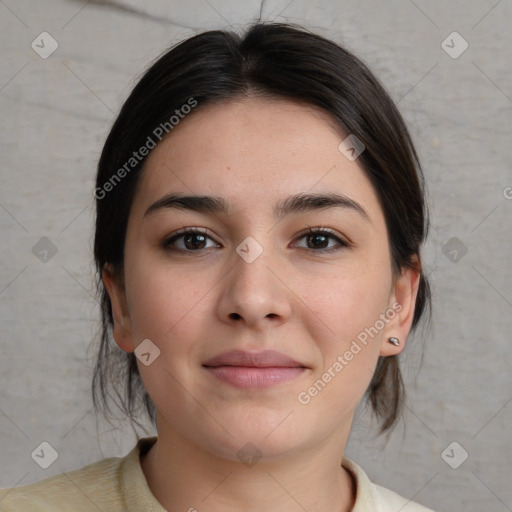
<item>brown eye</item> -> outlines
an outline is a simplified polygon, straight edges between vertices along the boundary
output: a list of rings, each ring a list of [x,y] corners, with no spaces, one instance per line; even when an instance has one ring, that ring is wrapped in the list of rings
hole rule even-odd
[[[303,247],[311,252],[330,252],[338,250],[344,247],[349,247],[349,244],[336,235],[329,229],[323,228],[314,229],[310,228],[308,232],[299,237],[299,240],[304,239],[306,240],[306,247]]]
[[[329,236],[322,234],[317,233],[312,235],[307,235],[308,243],[308,248],[316,249],[321,248],[327,248],[327,247],[329,243]]]
[[[208,240],[214,242],[214,246],[218,246],[209,235],[202,231],[195,229],[187,228],[183,233],[183,231],[172,236],[164,241],[163,246],[166,249],[188,252],[198,252],[213,246],[207,246]]]

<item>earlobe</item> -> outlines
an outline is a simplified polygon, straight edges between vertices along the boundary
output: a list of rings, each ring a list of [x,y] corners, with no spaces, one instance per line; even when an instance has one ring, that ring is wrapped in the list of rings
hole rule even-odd
[[[416,301],[421,275],[419,260],[416,255],[413,259],[414,268],[404,267],[400,276],[394,285],[393,292],[390,297],[390,302],[389,307],[393,309],[396,313],[387,325],[383,335],[380,353],[381,356],[397,355],[402,351],[411,328],[415,310]],[[389,341],[389,337],[400,340],[398,344]]]
[[[112,265],[107,263],[104,267],[102,273],[102,278],[103,282],[111,301],[113,320],[114,318],[113,336],[116,343],[121,349],[127,352],[132,352],[136,349],[133,340],[131,326],[131,321],[127,305],[124,284],[121,277],[117,273]]]

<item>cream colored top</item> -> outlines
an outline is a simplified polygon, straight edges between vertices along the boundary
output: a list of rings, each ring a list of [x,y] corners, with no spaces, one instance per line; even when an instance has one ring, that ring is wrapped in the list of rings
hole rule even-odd
[[[147,437],[139,440],[136,446],[123,458],[114,457],[104,459],[79,469],[51,477],[37,483],[10,489],[0,490],[0,512],[6,512],[144,512],[167,512],[154,496],[149,488],[140,464],[140,456],[145,454],[156,441],[156,437]],[[362,468],[352,461],[345,457],[342,465],[351,472],[357,483],[356,502],[352,512],[434,512],[409,500],[392,491],[372,483]]]

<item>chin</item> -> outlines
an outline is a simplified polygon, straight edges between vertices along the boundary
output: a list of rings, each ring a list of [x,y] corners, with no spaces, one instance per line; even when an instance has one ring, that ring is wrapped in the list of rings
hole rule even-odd
[[[254,460],[261,457],[268,460],[275,457],[279,457],[294,450],[315,443],[307,434],[308,430],[305,420],[298,422],[293,418],[294,414],[291,409],[284,411],[272,411],[272,413],[259,413],[243,415],[222,420],[222,424],[228,425],[229,434],[220,427],[214,431],[204,432],[200,442],[204,448],[218,456],[228,460],[244,462],[246,458]],[[219,423],[222,418],[218,417]]]
[[[238,461],[249,467],[260,461],[269,461],[272,459],[282,457],[295,449],[299,449],[302,444],[299,439],[294,439],[289,436],[277,436],[273,439],[269,436],[252,434],[251,432],[245,433],[240,432],[228,438],[217,439],[209,438],[203,447],[205,449],[217,457],[230,461]]]

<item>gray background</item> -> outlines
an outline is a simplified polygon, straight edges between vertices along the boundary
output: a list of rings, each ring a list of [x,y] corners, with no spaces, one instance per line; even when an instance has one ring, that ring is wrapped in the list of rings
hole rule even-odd
[[[0,487],[25,484],[111,456],[123,456],[135,443],[135,433],[122,421],[115,430],[93,412],[89,389],[94,349],[90,344],[99,326],[99,312],[94,297],[92,254],[93,195],[95,167],[103,142],[118,109],[146,65],[170,45],[205,28],[239,27],[258,18],[270,20],[298,22],[342,43],[367,62],[389,90],[410,125],[428,181],[433,226],[423,257],[434,288],[433,330],[411,337],[403,358],[408,396],[405,418],[387,443],[376,437],[369,417],[361,407],[346,453],[360,464],[374,481],[437,510],[512,511],[511,461],[512,379],[512,280],[511,249],[512,179],[511,120],[512,102],[511,33],[512,0],[458,1],[378,0],[309,2],[305,0],[235,2],[231,0],[154,1],[2,0],[0,4],[1,63],[0,78],[1,153],[0,228],[2,233],[0,279],[1,358],[0,363]],[[32,460],[31,453],[44,440],[58,451],[58,459],[45,471]],[[43,30],[49,32],[60,46],[48,59],[41,58],[30,46]],[[440,45],[455,30],[470,46],[455,59]],[[56,246],[57,254],[38,252],[36,244],[45,236]],[[462,48],[460,39],[446,40],[455,53]],[[466,451],[470,455],[456,470],[449,466],[460,464]]]

